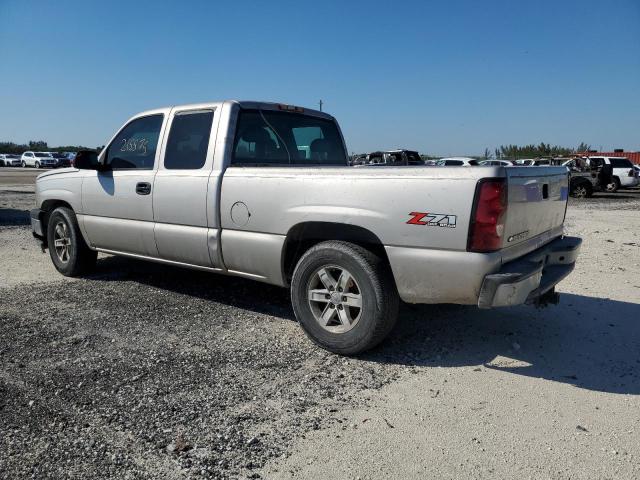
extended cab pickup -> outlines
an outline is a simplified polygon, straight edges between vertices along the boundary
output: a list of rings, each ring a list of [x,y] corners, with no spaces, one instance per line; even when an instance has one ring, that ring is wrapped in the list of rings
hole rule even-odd
[[[335,118],[325,113],[281,104],[227,101],[159,109],[138,114],[122,127],[98,156],[83,151],[76,156],[75,167],[44,173],[36,181],[36,208],[31,212],[32,230],[48,249],[55,267],[64,275],[81,275],[94,265],[98,251],[253,279],[289,288],[295,314],[308,336],[322,347],[341,354],[355,354],[378,344],[393,328],[400,299],[412,303],[457,303],[489,308],[555,300],[554,286],[572,271],[582,240],[562,235],[568,192],[568,173],[565,167],[518,168],[514,167],[433,168],[418,166],[349,168],[346,146]]]

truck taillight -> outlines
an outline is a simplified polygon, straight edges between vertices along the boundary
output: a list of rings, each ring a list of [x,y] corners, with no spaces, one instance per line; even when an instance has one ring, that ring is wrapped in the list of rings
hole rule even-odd
[[[477,187],[468,243],[468,250],[475,252],[489,252],[502,248],[504,228],[504,219],[507,207],[507,188],[505,179],[489,179],[480,181]]]

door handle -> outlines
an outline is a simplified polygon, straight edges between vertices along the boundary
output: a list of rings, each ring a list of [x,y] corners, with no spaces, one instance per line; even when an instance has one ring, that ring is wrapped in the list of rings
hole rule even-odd
[[[140,195],[149,195],[151,192],[151,184],[147,182],[140,182],[136,184],[136,193]]]

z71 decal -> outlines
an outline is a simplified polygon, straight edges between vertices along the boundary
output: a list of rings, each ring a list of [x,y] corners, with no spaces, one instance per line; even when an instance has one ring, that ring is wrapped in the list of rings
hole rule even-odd
[[[410,212],[411,218],[405,223],[413,225],[434,226],[450,228],[456,228],[456,215],[431,213],[415,212]]]

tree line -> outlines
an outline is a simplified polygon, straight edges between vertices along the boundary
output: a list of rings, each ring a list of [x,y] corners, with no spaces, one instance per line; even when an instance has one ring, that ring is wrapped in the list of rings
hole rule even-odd
[[[513,145],[503,145],[497,148],[492,152],[487,148],[484,153],[484,158],[509,159],[509,160],[529,158],[554,157],[562,157],[567,156],[581,152],[588,152],[592,147],[582,141],[576,148],[571,148],[548,144],[542,142],[538,145],[531,144],[523,146]]]
[[[101,150],[101,147],[96,148],[92,147],[78,146],[74,145],[64,146],[50,147],[46,141],[38,140],[36,141],[32,140],[25,144],[19,144],[12,142],[0,142],[0,153],[5,154],[21,154],[26,151],[37,151],[60,152],[76,152],[82,150]]]

